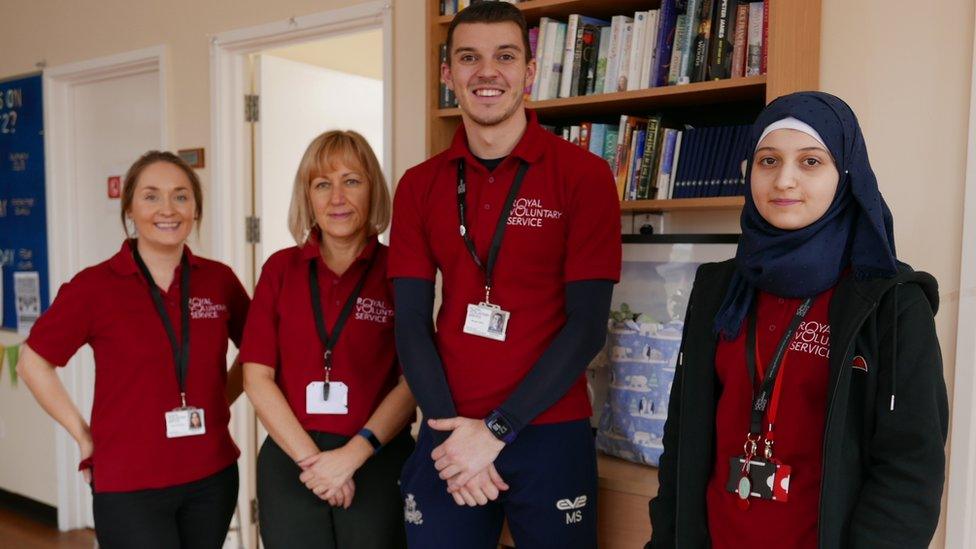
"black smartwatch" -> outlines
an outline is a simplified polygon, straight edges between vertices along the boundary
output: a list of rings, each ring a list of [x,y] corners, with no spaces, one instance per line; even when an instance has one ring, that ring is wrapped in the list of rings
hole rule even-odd
[[[491,433],[499,440],[507,444],[509,444],[515,440],[517,434],[506,417],[497,410],[493,410],[484,420],[486,425]]]

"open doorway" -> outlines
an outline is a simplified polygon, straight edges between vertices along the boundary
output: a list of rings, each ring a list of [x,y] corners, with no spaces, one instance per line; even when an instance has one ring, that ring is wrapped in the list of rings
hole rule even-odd
[[[314,137],[328,130],[355,130],[365,137],[383,165],[384,153],[382,32],[378,29],[370,29],[291,46],[263,51],[252,55],[253,78],[259,107],[258,122],[255,128],[255,211],[261,224],[256,262],[259,267],[277,250],[296,245],[287,228],[287,215],[294,177],[305,148]]]

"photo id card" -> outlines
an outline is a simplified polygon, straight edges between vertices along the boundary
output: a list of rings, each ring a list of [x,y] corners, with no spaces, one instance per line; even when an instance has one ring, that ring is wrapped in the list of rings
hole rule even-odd
[[[306,413],[311,414],[348,414],[348,387],[344,382],[330,381],[328,396],[327,400],[323,398],[324,381],[317,381],[308,384],[306,388]]]
[[[748,481],[743,481],[741,471],[745,461],[744,456],[737,456],[730,459],[729,463],[730,469],[727,491],[738,495],[782,502],[788,501],[791,467],[786,465],[771,461],[765,461],[754,458],[749,462],[748,473]],[[739,494],[740,489],[744,490],[747,494]]]
[[[469,304],[463,329],[464,333],[505,342],[507,326],[510,315],[508,311],[502,310],[499,306],[483,302],[478,304]]]
[[[202,435],[206,433],[204,409],[199,408],[188,407],[184,408],[178,408],[166,413],[165,418],[167,430],[167,438],[178,438],[182,437]]]

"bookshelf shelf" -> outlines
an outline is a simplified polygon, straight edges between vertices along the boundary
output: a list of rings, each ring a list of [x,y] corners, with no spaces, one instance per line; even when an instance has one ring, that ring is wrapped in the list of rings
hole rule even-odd
[[[679,106],[695,106],[752,100],[763,102],[765,97],[766,75],[752,77],[738,78],[621,92],[527,102],[527,106],[535,110],[541,118],[555,117],[595,116],[621,113],[625,111],[638,113],[660,108]],[[437,118],[449,118],[460,117],[460,110],[455,107],[450,109],[437,109],[434,114]]]
[[[605,18],[627,12],[632,12],[642,9],[649,9],[648,4],[656,6],[660,2],[644,0],[618,0],[614,1],[602,0],[528,0],[516,4],[522,11],[528,22],[532,24],[542,17],[553,17],[564,18],[573,13],[584,13],[594,17]],[[446,26],[451,22],[453,16],[437,16],[434,24]]]
[[[720,211],[741,209],[744,205],[744,197],[740,196],[730,197],[692,198],[663,200],[629,200],[621,202],[621,211],[628,213],[656,213],[686,211]]]

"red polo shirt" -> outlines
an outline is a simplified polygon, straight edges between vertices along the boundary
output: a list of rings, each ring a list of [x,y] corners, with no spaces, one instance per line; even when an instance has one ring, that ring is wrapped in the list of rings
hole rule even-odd
[[[263,266],[246,325],[241,360],[274,368],[276,381],[297,419],[306,430],[353,436],[362,428],[381,402],[397,383],[400,374],[395,350],[392,288],[386,278],[387,248],[373,238],[350,267],[340,276],[332,272],[321,258],[318,238],[314,233],[305,245],[282,250],[271,256]],[[324,380],[323,351],[314,320],[309,283],[309,261],[317,261],[320,293],[326,329],[332,334],[341,309],[359,281],[371,258],[373,262],[362,290],[333,351],[332,381],[345,383],[348,387],[348,414],[306,414],[306,388],[310,383]]]
[[[734,341],[720,341],[716,353],[716,369],[721,388],[716,421],[716,460],[706,495],[711,541],[715,549],[764,546],[775,540],[774,546],[798,549],[816,549],[817,542],[823,438],[826,418],[830,347],[829,304],[833,293],[833,288],[818,296],[788,346],[779,375],[783,376],[781,393],[776,421],[774,455],[781,462],[792,467],[788,502],[777,502],[751,498],[748,510],[740,510],[736,503],[738,497],[726,490],[729,473],[729,459],[742,453],[744,440],[749,428],[752,391],[745,361],[745,327]],[[802,300],[781,298],[760,291],[757,312],[758,363],[765,369]]]
[[[164,413],[180,406],[180,394],[171,346],[144,279],[126,242],[111,259],[82,271],[61,287],[55,300],[33,327],[26,344],[49,362],[62,367],[82,345],[89,344],[94,352],[96,375],[91,424],[94,449],[92,457],[95,491],[118,492],[167,487],[202,479],[234,463],[239,453],[227,429],[230,415],[225,396],[228,338],[239,344],[250,299],[229,266],[189,254],[191,298],[190,356],[186,384],[187,404],[205,409],[206,434],[168,440]],[[177,267],[170,288],[161,294],[176,332],[180,334],[181,267]]]
[[[490,174],[469,151],[463,125],[459,127],[450,148],[404,173],[396,192],[391,238],[389,276],[433,280],[438,269],[443,275],[443,299],[437,320],[436,342],[458,414],[481,419],[505,401],[550,344],[565,323],[565,284],[573,281],[597,279],[618,280],[621,266],[620,210],[613,177],[606,161],[540,128],[534,113],[527,109],[528,126],[513,152]],[[511,213],[493,275],[491,301],[511,313],[504,342],[462,333],[468,304],[484,301],[484,275],[473,261],[459,233],[459,218],[456,200],[458,159],[466,159],[467,225],[476,247],[484,263],[503,204],[522,159],[530,165]],[[532,421],[536,424],[582,419],[592,415],[583,374],[561,400]]]

